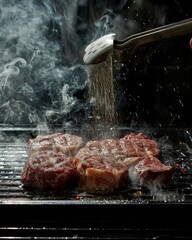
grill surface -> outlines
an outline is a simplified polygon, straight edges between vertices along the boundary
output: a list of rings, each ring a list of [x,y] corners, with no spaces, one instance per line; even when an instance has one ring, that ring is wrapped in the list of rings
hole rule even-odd
[[[153,137],[158,139],[161,149],[161,160],[166,164],[170,164],[174,166],[175,171],[171,185],[164,189],[156,188],[152,189],[148,189],[138,186],[134,187],[130,185],[124,191],[111,195],[93,195],[78,191],[78,189],[68,190],[60,192],[40,192],[24,188],[20,180],[21,171],[27,158],[27,150],[26,140],[20,141],[18,137],[12,141],[9,134],[8,141],[3,138],[0,145],[0,211],[7,213],[0,220],[0,239],[16,239],[11,236],[21,239],[61,239],[97,239],[134,239],[162,239],[169,235],[174,239],[190,238],[192,235],[190,223],[186,218],[186,214],[191,216],[192,212],[192,171],[191,130],[185,129],[174,129],[170,131],[161,129],[157,131],[153,131]],[[120,134],[131,131],[124,128]]]
[[[187,129],[183,129],[165,130],[159,130],[153,131],[153,137],[156,138],[159,143],[161,150],[161,155],[160,157],[161,161],[168,165],[172,165],[174,168],[174,174],[172,184],[163,190],[160,187],[154,186],[154,188],[149,189],[139,186],[129,186],[124,191],[110,195],[93,195],[78,191],[78,189],[69,189],[60,192],[44,191],[37,191],[24,188],[20,180],[21,172],[24,165],[27,159],[27,145],[26,140],[19,140],[18,137],[13,140],[9,137],[9,141],[0,141],[0,198],[1,202],[16,201],[24,200],[28,202],[33,201],[40,201],[41,203],[45,200],[50,202],[60,200],[77,202],[81,201],[86,202],[94,202],[94,201],[107,204],[108,202],[117,203],[131,203],[166,202],[190,202],[192,198],[192,147],[191,149],[192,141],[191,132]],[[131,130],[127,129],[124,129],[118,134],[123,135]]]
[[[192,144],[190,131],[186,129],[175,129],[167,133],[167,131],[163,129],[153,132],[153,137],[155,137],[159,143],[161,150],[161,160],[166,164],[171,164],[174,168],[174,174],[172,183],[164,189],[156,186],[150,189],[139,186],[129,186],[124,191],[111,195],[93,195],[78,191],[78,189],[68,189],[64,191],[57,192],[47,191],[37,191],[24,188],[20,180],[21,172],[25,162],[27,159],[27,145],[26,140],[22,141],[17,139],[11,142],[9,136],[9,141],[1,142],[0,147],[0,199],[2,202],[6,201],[20,201],[18,200],[27,201],[53,201],[57,200],[70,201],[96,202],[105,203],[112,202],[113,204],[118,203],[131,203],[166,202],[190,202],[192,198],[192,151],[191,146]],[[119,134],[124,135],[128,130],[123,129]]]

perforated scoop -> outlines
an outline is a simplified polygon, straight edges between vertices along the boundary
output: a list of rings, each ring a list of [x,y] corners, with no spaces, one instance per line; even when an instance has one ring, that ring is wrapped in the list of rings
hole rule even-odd
[[[112,33],[104,36],[100,38],[88,45],[85,49],[85,54],[83,59],[86,64],[95,64],[100,63],[106,60],[108,56],[112,53],[114,49],[117,50],[121,50],[141,45],[159,40],[172,38],[178,36],[190,33],[192,34],[192,18],[184,20],[181,21],[166,25],[146,31],[132,35],[123,40],[116,40],[115,37],[115,33]]]
[[[97,63],[101,62],[106,59],[109,54],[113,51],[114,39],[116,34],[114,33],[110,33],[112,34],[108,34],[100,38],[88,45],[85,49],[84,62],[87,64]]]

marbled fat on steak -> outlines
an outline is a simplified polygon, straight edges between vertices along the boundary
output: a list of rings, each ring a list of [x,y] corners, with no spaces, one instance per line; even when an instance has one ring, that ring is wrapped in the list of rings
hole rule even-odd
[[[69,155],[74,156],[83,144],[83,140],[82,137],[75,135],[60,133],[52,133],[54,134],[44,135],[40,135],[33,139],[31,139],[29,140],[28,145],[29,155],[34,152],[44,150],[42,151],[47,151],[62,152]]]
[[[25,164],[22,172],[21,179],[22,183],[26,186],[34,188],[47,189],[55,189],[64,188],[75,185],[77,180],[77,172],[76,167],[74,163],[74,156],[83,144],[83,138],[76,135],[58,133],[54,133],[52,134],[44,135],[40,135],[33,139],[30,139],[28,143],[28,158]]]
[[[77,176],[77,172],[76,167],[74,163],[74,158],[62,153],[55,153],[52,151],[37,151],[30,155],[24,166],[21,177],[21,180],[24,185],[32,188],[45,189],[63,189],[76,184]]]
[[[155,157],[151,156],[149,156],[142,160],[137,164],[135,165],[134,169],[133,169],[129,171],[133,171],[132,174],[132,180],[136,183],[138,183],[144,186],[149,186],[157,184],[163,186],[170,184],[173,174],[173,167],[164,165],[160,160]]]
[[[147,136],[142,133],[131,133],[119,139],[107,139],[95,141],[88,141],[85,146],[85,147],[89,149],[93,152],[96,153],[96,152],[102,154],[110,154],[114,156],[118,161],[122,161],[126,163],[128,165],[132,164],[141,160],[148,156],[158,156],[160,152],[159,146],[158,146],[157,142],[151,139],[147,138]]]
[[[84,191],[94,193],[110,193],[126,187],[130,181],[136,181],[144,185],[151,182],[155,182],[157,178],[161,179],[161,183],[169,182],[171,178],[173,170],[170,166],[166,166],[161,163],[158,158],[160,151],[158,144],[155,140],[150,139],[142,133],[130,133],[119,139],[90,140],[83,146],[84,142],[82,137],[74,135],[59,133],[55,133],[50,135],[40,136],[29,140],[28,144],[29,152],[29,156],[23,170],[21,178],[24,185],[42,189],[62,189],[67,187],[76,185]]]
[[[128,157],[130,156],[135,157],[135,156],[139,157],[154,156],[158,156],[160,152],[160,150],[158,144],[155,140],[150,139],[145,135],[142,133],[132,133],[125,136],[119,140],[121,147],[126,153],[130,153],[126,156]]]
[[[124,164],[116,160],[113,155],[107,154],[95,153],[87,148],[82,148],[76,156],[76,160],[75,162],[77,167],[78,177],[78,184],[81,189],[87,192],[103,194],[104,193],[110,193],[126,187],[128,183],[127,166]]]
[[[109,139],[89,141],[86,144],[84,148],[80,149],[76,156],[78,160],[76,164],[79,178],[79,184],[85,191],[92,192],[104,192],[105,190],[112,191],[126,187],[130,180],[132,183],[133,181],[145,185],[153,183],[158,179],[158,183],[163,184],[170,182],[172,177],[173,169],[171,166],[166,166],[160,162],[158,158],[160,151],[158,144],[155,140],[150,139],[142,133],[131,133],[119,139]],[[134,172],[134,176],[129,174]],[[124,175],[128,174],[129,178]]]

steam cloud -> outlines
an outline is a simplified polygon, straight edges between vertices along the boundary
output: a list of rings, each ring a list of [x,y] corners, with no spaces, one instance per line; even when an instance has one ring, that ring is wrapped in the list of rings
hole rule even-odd
[[[132,1],[124,0],[119,1],[103,1],[97,1],[96,8],[97,6],[97,11],[91,10],[93,21],[94,19],[95,29],[93,40],[94,40],[106,34],[111,33],[116,33],[116,39],[123,39],[135,33],[143,31],[165,24],[167,20],[166,17],[166,12],[167,12],[165,4],[158,4],[153,1],[147,0],[136,0]]]
[[[139,9],[143,9],[144,1],[140,0],[128,2],[124,0],[116,2],[100,1],[93,1],[92,4],[88,1],[84,0],[66,1],[54,0],[45,0],[41,1],[35,0],[28,1],[22,0],[0,0],[0,124],[6,125],[51,123],[62,124],[79,121],[79,119],[86,118],[89,113],[89,107],[88,100],[83,98],[82,94],[87,85],[89,78],[85,67],[82,63],[80,53],[88,42],[110,32],[116,32],[119,38],[127,37],[123,34],[130,34],[142,30],[142,23],[145,28],[160,24],[165,20],[161,17],[157,18],[156,24],[153,17],[157,13],[153,5],[153,16],[151,14],[151,5],[147,6],[146,14],[152,16],[151,19],[140,19]],[[158,8],[160,14],[163,9]],[[148,5],[148,0],[144,2]]]
[[[67,17],[64,13],[60,14],[54,5],[54,1],[30,1],[18,0],[4,1],[0,1],[0,123],[13,125],[18,124],[38,124],[43,122],[58,123],[68,122],[75,119],[75,113],[86,109],[86,104],[78,99],[75,94],[85,88],[87,79],[87,74],[83,66],[77,60],[74,64],[75,54],[67,59],[64,56],[69,54],[63,51],[62,35],[71,30],[69,24],[71,19],[67,19],[68,25],[65,26],[63,22]],[[70,44],[67,35],[65,37],[68,49],[73,48],[74,45],[78,46],[77,42]],[[73,61],[73,65],[70,65],[70,61]],[[69,11],[72,13],[73,9]]]

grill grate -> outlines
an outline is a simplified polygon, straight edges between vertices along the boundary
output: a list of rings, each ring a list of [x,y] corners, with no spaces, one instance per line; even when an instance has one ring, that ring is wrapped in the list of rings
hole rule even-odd
[[[10,228],[0,228],[0,232],[1,236],[0,239],[133,239],[138,240],[151,239],[169,239],[170,236],[172,240],[173,239],[191,239],[191,232],[187,231],[184,232],[182,229],[163,229],[165,230],[159,229],[140,229],[140,231],[132,229],[100,229],[94,228],[90,229],[86,228],[79,229],[65,228],[46,228],[44,229],[36,227],[37,228],[14,228],[8,227]],[[13,237],[6,237],[8,236],[15,236]]]
[[[162,148],[162,154],[161,158],[165,161],[169,161],[175,168],[174,178],[172,184],[166,189],[160,189],[156,188],[152,189],[148,189],[138,186],[130,186],[122,192],[107,196],[108,195],[97,196],[78,191],[78,189],[68,189],[62,192],[42,191],[41,192],[29,189],[23,188],[20,178],[22,169],[27,158],[27,151],[26,144],[20,143],[22,144],[10,143],[0,144],[0,201],[16,200],[24,200],[28,201],[33,200],[37,201],[40,200],[46,200],[50,201],[54,200],[72,200],[93,201],[99,201],[106,202],[111,201],[119,203],[120,202],[156,202],[160,201],[179,202],[191,201],[192,197],[192,156],[187,144],[183,143],[177,144],[172,148],[165,151]],[[169,150],[169,156],[167,153]]]
[[[10,142],[0,143],[0,209],[6,213],[4,217],[0,221],[0,239],[87,239],[181,239],[191,239],[192,233],[190,223],[186,218],[186,212],[190,215],[192,211],[191,205],[192,201],[192,170],[191,166],[192,160],[190,150],[184,142],[174,144],[174,148],[168,148],[168,153],[162,149],[162,160],[171,162],[175,167],[175,172],[173,182],[167,189],[155,189],[151,190],[138,186],[130,186],[125,190],[119,193],[108,196],[97,196],[78,191],[78,189],[68,190],[61,192],[40,192],[24,188],[20,179],[22,169],[27,158],[27,149],[26,143],[19,144]],[[154,222],[154,211],[158,217]],[[161,221],[162,217],[165,220]]]
[[[26,194],[26,192],[23,187],[22,189],[20,178],[21,173],[24,163],[26,160],[27,154],[26,150],[25,145],[9,144],[1,144],[0,147],[0,197],[1,199],[6,198],[26,198],[30,197]]]

